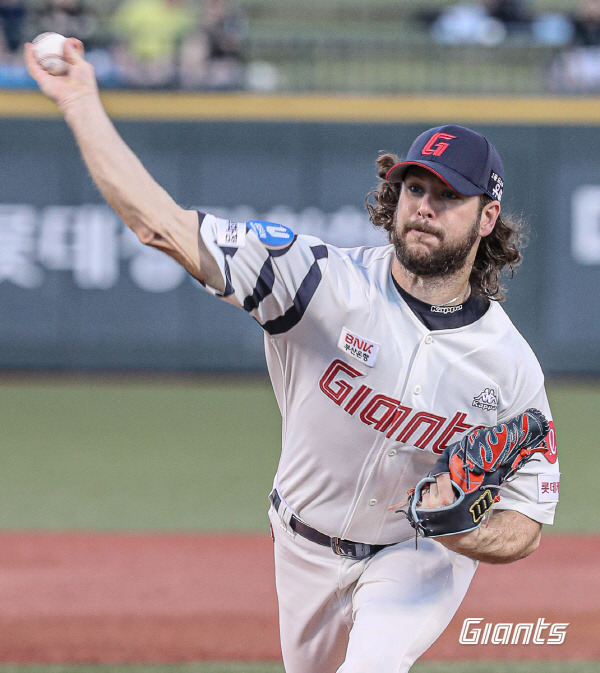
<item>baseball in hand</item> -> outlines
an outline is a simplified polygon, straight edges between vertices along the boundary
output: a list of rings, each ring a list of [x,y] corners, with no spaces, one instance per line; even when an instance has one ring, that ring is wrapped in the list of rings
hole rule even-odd
[[[66,38],[58,33],[50,32],[45,32],[35,37],[33,41],[34,51],[38,61],[42,68],[53,75],[62,75],[66,73],[68,68],[68,64],[64,59],[64,45]]]

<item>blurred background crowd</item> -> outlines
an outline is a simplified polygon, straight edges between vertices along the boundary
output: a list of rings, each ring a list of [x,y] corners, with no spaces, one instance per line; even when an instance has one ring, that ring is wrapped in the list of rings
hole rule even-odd
[[[199,90],[325,91],[357,93],[501,93],[512,94],[600,92],[600,0],[474,0],[454,3],[447,0],[125,0],[0,0],[0,88],[20,88],[33,86],[22,65],[22,44],[44,30],[82,38],[103,87]]]

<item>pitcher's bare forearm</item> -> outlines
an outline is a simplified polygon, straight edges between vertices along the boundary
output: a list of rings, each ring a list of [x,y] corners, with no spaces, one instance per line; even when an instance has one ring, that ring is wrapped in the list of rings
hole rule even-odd
[[[492,512],[489,520],[474,530],[467,533],[436,538],[441,543],[449,549],[478,561],[494,564],[510,563],[525,557],[537,549],[541,535],[541,524],[516,511],[508,510]]]
[[[195,211],[183,209],[172,198],[154,179],[117,132],[99,100],[86,99],[67,106],[64,110],[65,119],[72,130],[90,174],[106,200],[144,244],[154,247],[170,255],[195,277],[223,290],[221,276],[216,265],[206,250],[199,234],[198,216]]]
[[[492,510],[489,519],[477,528],[467,533],[436,537],[439,542],[451,550],[469,557],[475,560],[494,564],[509,563],[525,557],[537,549],[540,540],[542,525],[519,512],[512,510]],[[439,475],[423,498],[423,506],[432,508],[449,506],[457,497],[452,487],[449,473]]]
[[[97,96],[90,94],[84,98],[65,103],[62,109],[65,119],[73,132],[83,158],[94,181],[107,201],[143,242],[148,243],[157,235],[167,241],[174,236],[170,222],[174,219],[193,220],[193,213],[184,210],[177,205],[170,196],[150,175],[137,157],[118,134]],[[179,238],[185,232],[178,232]]]

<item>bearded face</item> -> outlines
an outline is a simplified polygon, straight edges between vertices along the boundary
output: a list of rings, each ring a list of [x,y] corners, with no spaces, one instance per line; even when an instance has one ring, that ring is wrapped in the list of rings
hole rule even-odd
[[[456,238],[451,239],[443,228],[430,225],[426,220],[411,220],[403,222],[396,222],[396,226],[390,234],[390,241],[394,245],[396,257],[402,266],[415,275],[431,277],[442,277],[450,275],[463,268],[479,236],[480,215],[478,214],[464,234]]]

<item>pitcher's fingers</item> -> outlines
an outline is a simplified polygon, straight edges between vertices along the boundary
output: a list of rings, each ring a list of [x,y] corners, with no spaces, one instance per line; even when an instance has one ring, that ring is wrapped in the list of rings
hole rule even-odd
[[[64,45],[63,51],[65,60],[70,64],[75,64],[84,59],[84,46],[80,39],[74,38],[67,38]]]
[[[422,498],[420,505],[424,508],[432,508],[437,506],[439,495],[438,487],[436,482],[433,482],[428,485],[430,488],[424,487],[421,493]]]
[[[32,43],[26,43],[24,46],[24,62],[31,77],[38,83],[43,79],[50,76],[40,65],[35,54],[34,48]]]
[[[438,491],[438,497],[442,506],[446,506],[453,503],[456,498],[449,473],[442,473],[436,477],[436,483]]]

